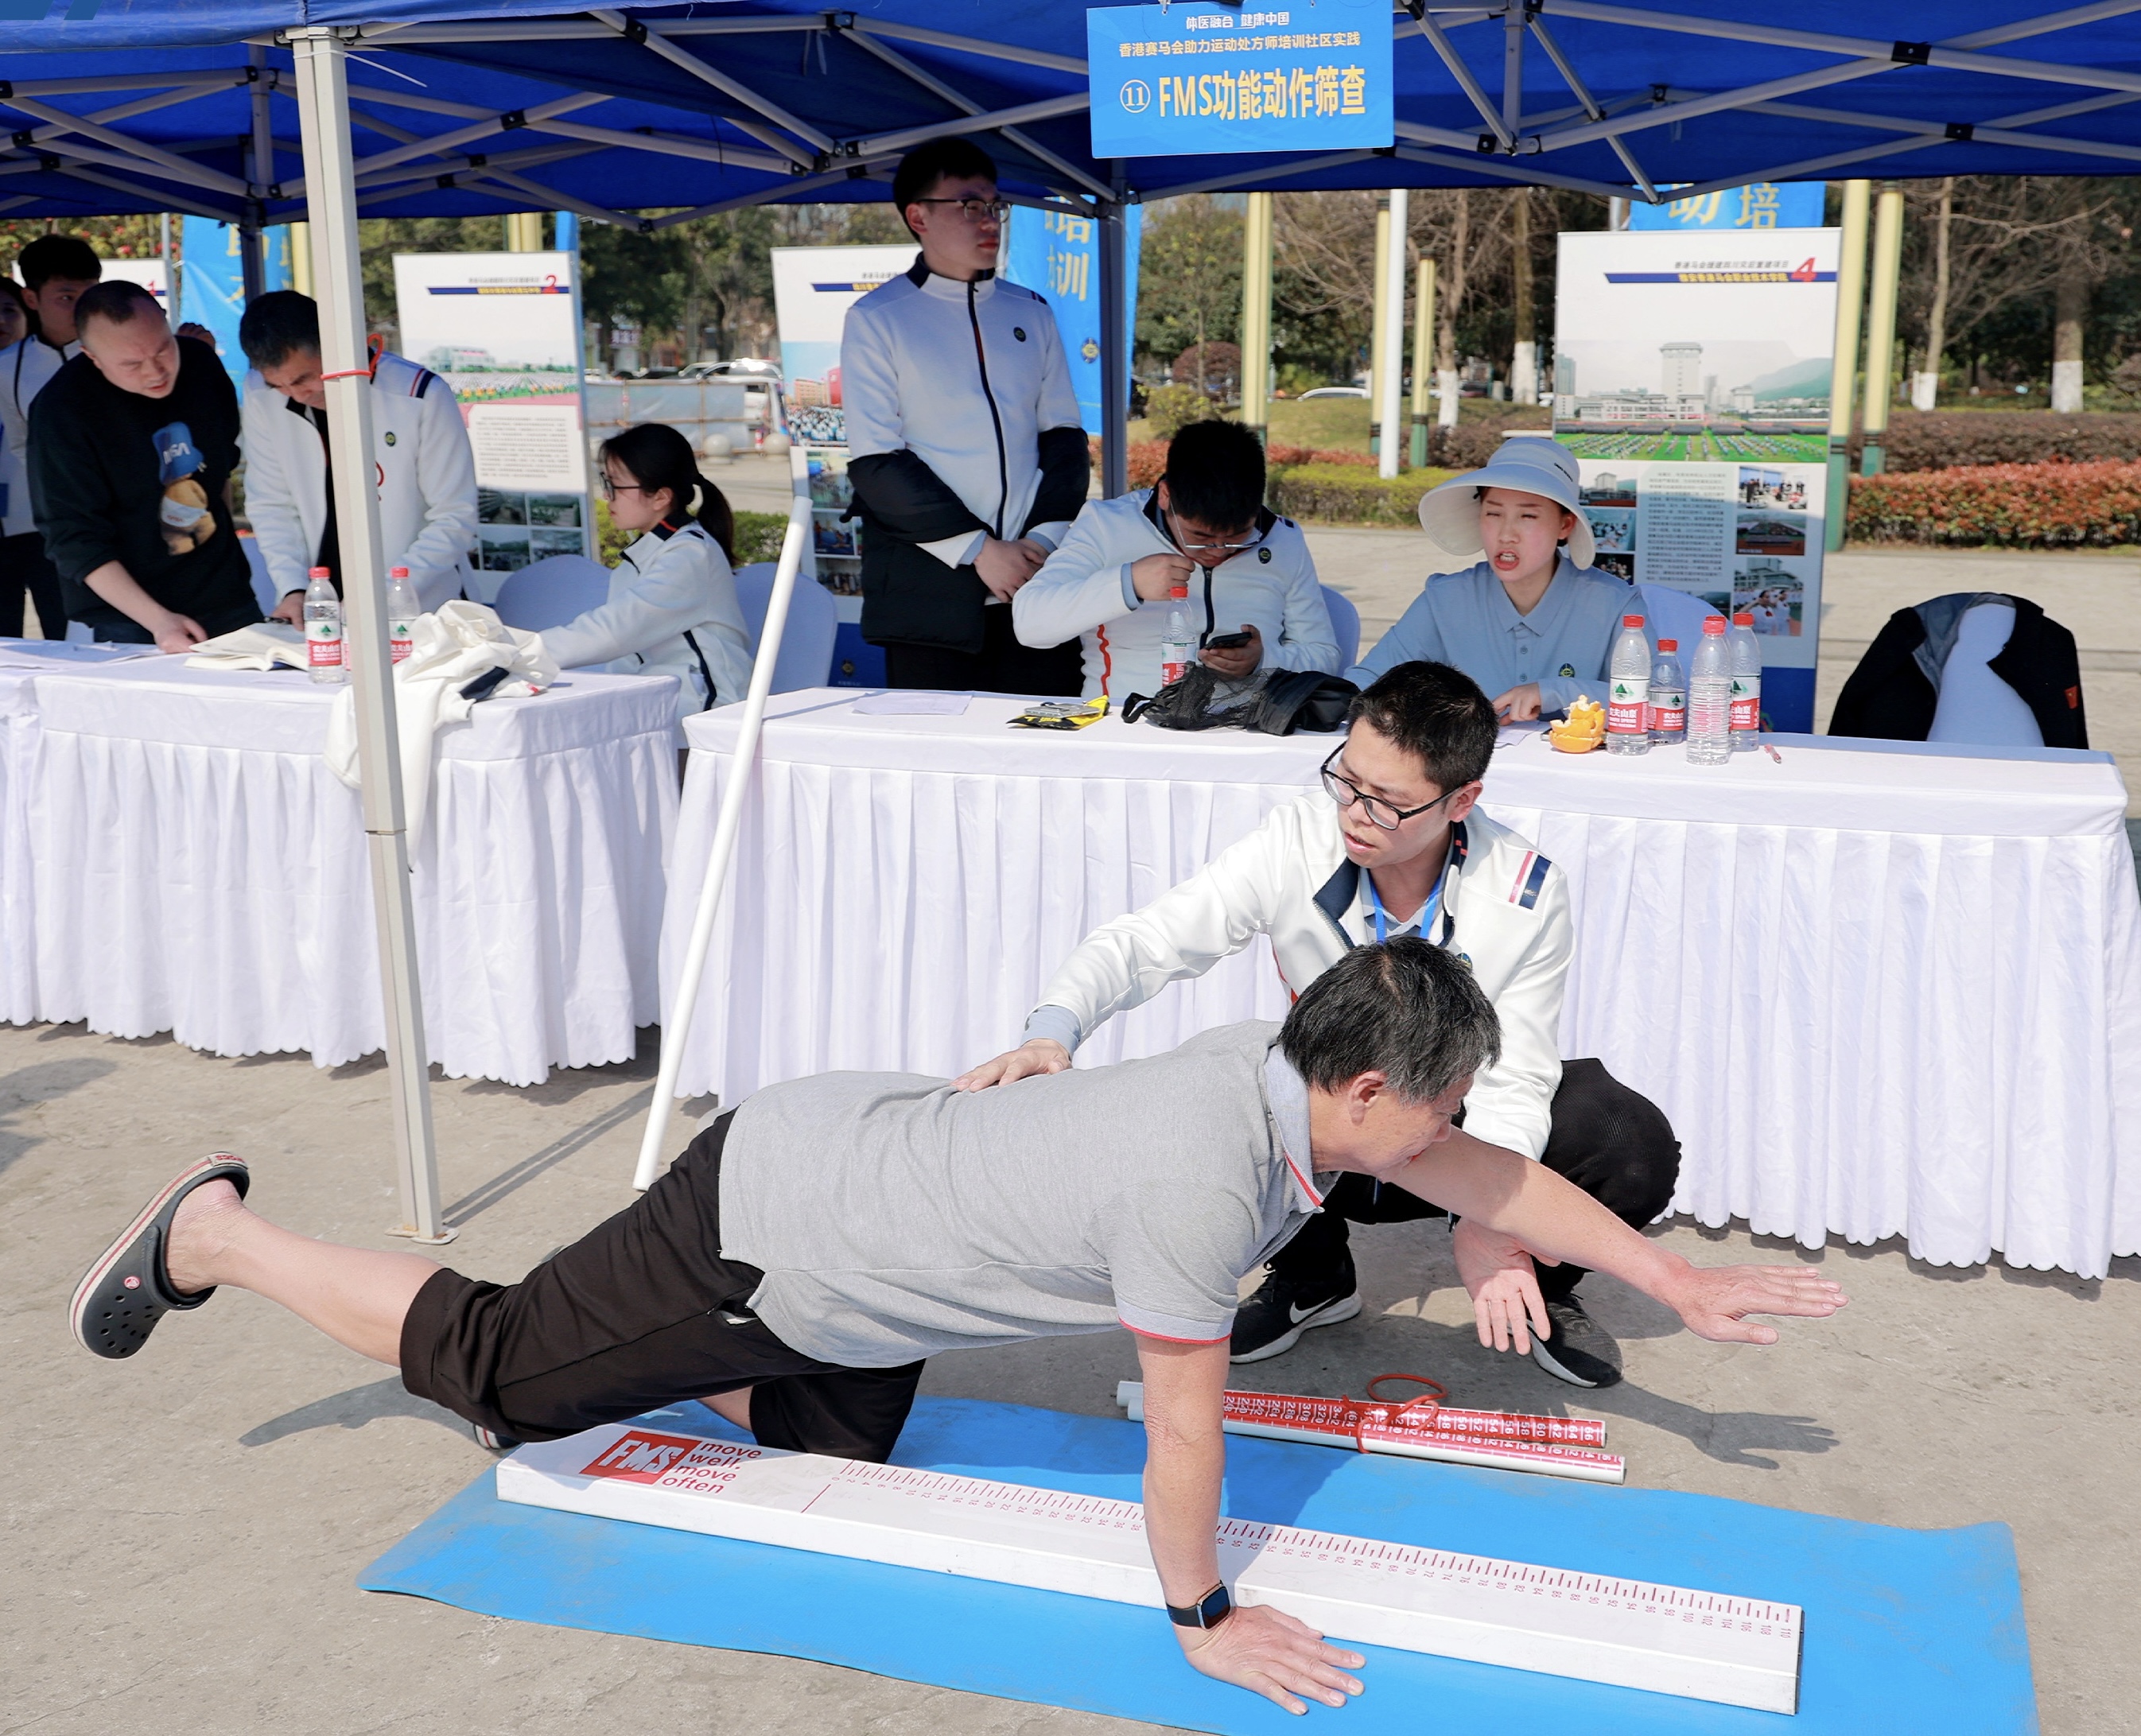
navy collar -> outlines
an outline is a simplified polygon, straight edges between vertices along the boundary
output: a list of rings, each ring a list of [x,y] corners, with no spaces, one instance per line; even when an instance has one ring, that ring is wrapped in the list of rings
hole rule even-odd
[[[1361,868],[1349,858],[1341,860],[1336,871],[1314,895],[1313,901],[1348,949],[1356,945],[1342,919],[1360,899]],[[1469,838],[1464,821],[1452,823],[1449,848],[1446,863],[1443,907],[1445,932],[1454,930],[1447,878],[1453,872],[1460,873],[1469,854]]]
[[[952,283],[963,283],[968,280],[952,279],[933,273],[927,267],[925,256],[918,251],[914,262],[904,274],[918,288],[926,288],[932,277],[938,277],[942,281]],[[992,269],[981,272],[971,282],[975,284],[988,282],[996,276]]]

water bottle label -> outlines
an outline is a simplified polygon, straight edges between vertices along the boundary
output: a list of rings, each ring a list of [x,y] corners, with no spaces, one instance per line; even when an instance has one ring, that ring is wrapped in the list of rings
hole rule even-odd
[[[1646,678],[1613,677],[1609,684],[1607,727],[1608,733],[1637,734],[1646,729],[1648,682]]]
[[[1175,647],[1164,649],[1160,677],[1163,686],[1178,681],[1186,675],[1191,666],[1187,658],[1186,652]]]
[[[406,620],[390,621],[390,643],[392,661],[398,664],[410,656],[413,648],[412,623]]]
[[[1735,676],[1731,682],[1730,705],[1730,727],[1735,730],[1759,731],[1760,705],[1759,678]]]
[[[308,664],[312,668],[337,667],[342,662],[342,642],[340,622],[331,619],[308,620],[306,626]]]
[[[1678,734],[1685,729],[1686,721],[1686,695],[1681,691],[1659,689],[1653,691],[1650,706],[1650,726],[1653,733]]]

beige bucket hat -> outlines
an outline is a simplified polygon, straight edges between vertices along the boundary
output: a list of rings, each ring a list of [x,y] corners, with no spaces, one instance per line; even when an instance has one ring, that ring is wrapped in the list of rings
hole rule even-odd
[[[1570,559],[1578,568],[1590,568],[1595,554],[1595,539],[1582,507],[1579,466],[1574,454],[1548,435],[1509,435],[1486,466],[1452,478],[1422,496],[1418,509],[1421,526],[1431,539],[1449,554],[1474,558],[1484,552],[1479,518],[1479,492],[1489,487],[1514,490],[1548,499],[1575,514],[1576,522],[1563,545]]]

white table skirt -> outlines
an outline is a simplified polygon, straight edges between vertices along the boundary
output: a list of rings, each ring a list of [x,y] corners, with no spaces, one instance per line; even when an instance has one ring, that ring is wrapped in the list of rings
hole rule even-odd
[[[1696,769],[1670,750],[1631,761],[1555,755],[1533,737],[1499,750],[1488,781],[1488,810],[1532,836],[1572,877],[1578,937],[1562,1032],[1565,1055],[1593,1055],[1671,1114],[1686,1152],[1676,1211],[1819,1244],[1832,1232],[1863,1244],[1900,1233],[1929,1261],[1972,1265],[1997,1249],[2012,1263],[2101,1275],[2111,1254],[2141,1251],[2141,919],[2118,772],[2105,755],[2050,752],[1971,758],[1784,735],[1769,755]],[[1199,866],[1311,781],[1333,737],[1179,736],[1112,720],[1069,736],[1008,730],[1009,701],[977,696],[962,717],[857,716],[851,696],[824,691],[778,696],[682,1072],[682,1089],[737,1100],[762,1084],[837,1068],[954,1073],[1011,1045],[1052,970],[1094,924],[1138,906]],[[1284,1015],[1287,1001],[1263,944],[1105,1026],[1080,1053],[1082,1065],[1157,1052],[1214,1023]],[[662,950],[666,1008],[690,928],[737,720],[730,711],[696,720]]]
[[[0,668],[0,1022],[27,1023],[36,1017],[35,909],[28,834],[28,794],[38,735],[33,673],[11,668]]]
[[[332,688],[313,686],[302,673],[229,674],[152,660],[96,672],[36,677],[40,757],[27,818],[38,905],[37,1016],[133,1037],[167,1030],[189,1046],[227,1055],[300,1050],[322,1066],[340,1065],[382,1047],[384,1030],[374,904],[358,797],[327,771],[321,756]],[[652,1022],[663,868],[676,814],[672,683],[665,679],[576,674],[542,696],[490,701],[439,735],[431,816],[413,864],[420,971],[429,1053],[448,1075],[538,1084],[553,1066],[601,1065],[633,1055],[636,1026]]]

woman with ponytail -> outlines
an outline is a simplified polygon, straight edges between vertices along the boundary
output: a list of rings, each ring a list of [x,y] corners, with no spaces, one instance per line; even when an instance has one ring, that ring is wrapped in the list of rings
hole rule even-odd
[[[672,673],[682,683],[678,718],[744,698],[754,656],[733,581],[733,514],[719,489],[698,473],[695,455],[685,436],[667,424],[634,425],[599,449],[599,484],[618,529],[639,534],[613,571],[604,603],[541,637],[563,667],[596,667],[611,673]]]

